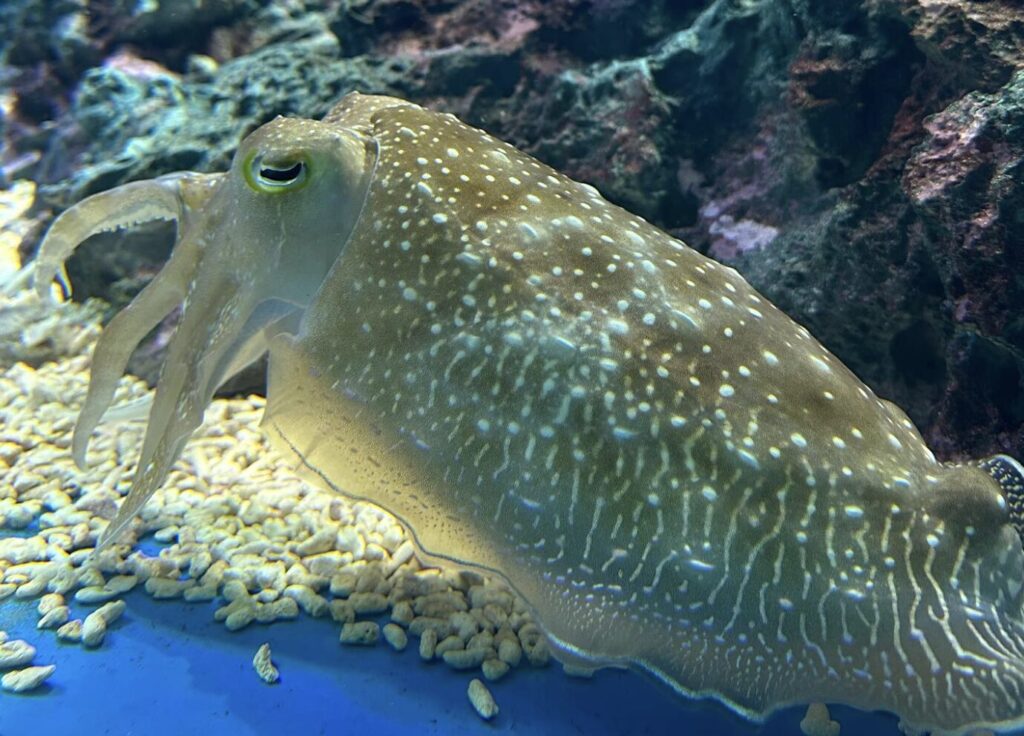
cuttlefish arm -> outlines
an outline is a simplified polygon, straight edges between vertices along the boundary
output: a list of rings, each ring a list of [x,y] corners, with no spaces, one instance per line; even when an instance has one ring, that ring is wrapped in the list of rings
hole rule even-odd
[[[281,332],[294,333],[297,329],[302,311],[298,306],[282,300],[268,299],[259,305],[222,361],[217,371],[215,385],[219,388],[229,379],[254,363],[268,351],[273,337]],[[153,404],[153,394],[147,394],[139,398],[107,408],[102,417],[102,423],[108,425],[134,421],[146,421]],[[83,439],[87,441],[87,434],[82,429]]]
[[[376,144],[357,133],[310,121],[277,120],[251,135],[239,148],[230,172],[214,175],[183,174],[128,185],[86,199],[57,219],[44,241],[35,264],[34,288],[45,296],[54,277],[66,286],[62,264],[78,245],[92,234],[157,220],[174,220],[178,227],[171,258],[154,280],[108,325],[94,352],[89,391],[73,436],[75,462],[84,464],[88,439],[110,405],[118,381],[135,346],[164,316],[181,303],[183,314],[169,345],[153,400],[131,491],[98,543],[98,550],[112,543],[164,481],[191,434],[201,425],[204,411],[220,383],[262,355],[272,335],[294,328],[343,246],[361,209],[376,159]],[[281,224],[310,204],[293,196],[296,190],[321,190],[317,206],[288,229]]]
[[[280,333],[295,333],[298,328],[303,306],[280,299],[271,298],[260,302],[217,368],[215,383],[217,387],[255,362],[268,352],[273,337]]]
[[[170,344],[149,415],[147,428],[132,489],[104,534],[99,549],[111,543],[139,512],[150,496],[161,486],[192,433],[201,425],[204,413],[219,384],[266,352],[270,336],[290,325],[298,310],[277,299],[260,300],[253,285],[229,276],[222,279],[206,281],[207,289],[196,289],[189,296],[193,319],[183,319]]]
[[[55,278],[70,295],[63,264],[80,244],[93,235],[160,220],[176,221],[181,226],[190,211],[218,182],[220,175],[178,174],[149,181],[132,183],[91,197],[65,212],[57,219],[40,247],[33,275],[33,286],[42,299],[50,295],[49,285]],[[102,333],[94,352],[89,389],[73,434],[72,453],[77,466],[84,467],[89,438],[110,405],[118,382],[134,349],[147,334],[182,301],[198,267],[199,255],[194,243],[180,240],[167,264],[130,304],[116,315]]]

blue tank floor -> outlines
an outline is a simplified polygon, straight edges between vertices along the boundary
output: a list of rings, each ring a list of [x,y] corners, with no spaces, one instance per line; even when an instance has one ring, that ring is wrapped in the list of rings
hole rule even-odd
[[[37,646],[36,664],[57,664],[55,675],[36,693],[18,695],[0,692],[0,736],[31,734],[97,734],[162,736],[215,733],[219,736],[278,734],[496,734],[617,736],[648,734],[798,736],[802,708],[780,713],[759,729],[714,704],[684,702],[650,679],[631,673],[604,670],[589,680],[564,676],[557,664],[539,670],[523,667],[490,686],[502,711],[490,724],[479,720],[467,700],[466,689],[472,674],[455,672],[441,663],[421,663],[413,639],[407,651],[398,654],[382,643],[373,648],[352,648],[337,644],[338,626],[328,620],[301,619],[230,633],[212,619],[213,604],[186,604],[180,601],[155,601],[138,591],[124,597],[129,607],[98,650],[58,643],[53,633],[36,631],[34,603],[9,600],[0,603],[0,629]],[[898,735],[895,718],[833,707],[832,714],[841,721],[844,734]],[[272,687],[261,682],[252,669],[251,658],[262,642],[269,642],[282,680]],[[72,609],[75,617],[84,617],[89,608]]]

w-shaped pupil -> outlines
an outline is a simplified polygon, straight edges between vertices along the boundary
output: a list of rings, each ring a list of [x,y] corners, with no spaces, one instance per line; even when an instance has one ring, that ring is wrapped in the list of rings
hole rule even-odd
[[[297,178],[301,173],[303,166],[302,162],[298,162],[286,169],[282,169],[269,167],[262,167],[259,172],[261,177],[265,179],[277,182],[288,182]]]

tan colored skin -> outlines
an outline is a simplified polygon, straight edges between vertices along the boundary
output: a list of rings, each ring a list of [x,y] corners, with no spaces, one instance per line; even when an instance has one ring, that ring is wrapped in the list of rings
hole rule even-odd
[[[177,302],[186,305],[160,381],[133,490],[103,540],[113,539],[163,481],[219,383],[248,360],[269,348],[271,377],[265,423],[275,441],[327,487],[378,503],[404,520],[425,555],[499,573],[528,601],[560,657],[587,666],[622,664],[650,671],[681,693],[714,697],[753,720],[787,704],[823,701],[894,711],[915,727],[953,732],[1024,725],[1024,554],[998,483],[978,466],[938,464],[902,411],[879,399],[804,330],[756,294],[742,278],[513,148],[453,119],[395,99],[350,94],[322,122],[276,119],[244,140],[229,173],[207,177],[191,174],[132,185],[88,199],[59,219],[40,250],[36,284],[42,293],[71,250],[90,233],[158,217],[178,220],[178,244],[166,269],[108,328],[97,350],[89,398],[76,431],[75,452],[80,461],[133,346]],[[1012,479],[1020,467],[1004,457]]]

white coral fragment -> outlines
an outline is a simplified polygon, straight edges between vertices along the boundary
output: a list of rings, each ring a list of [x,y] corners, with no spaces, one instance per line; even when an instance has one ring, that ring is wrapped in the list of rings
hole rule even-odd
[[[38,629],[53,629],[61,627],[69,621],[70,617],[70,610],[68,606],[63,605],[49,610],[38,619],[37,626]]]
[[[84,646],[92,648],[100,646],[104,640],[107,630],[107,624],[105,618],[97,612],[93,612],[87,616],[82,624],[81,631],[81,641]]]
[[[55,664],[46,666],[34,666],[5,673],[0,679],[0,687],[7,691],[16,693],[27,692],[37,688],[52,675],[56,668]]]
[[[271,657],[271,649],[269,643],[264,643],[258,649],[252,661],[254,669],[260,678],[268,684],[275,684],[279,681],[280,677],[279,671],[273,663]]]
[[[108,626],[115,622],[123,614],[126,609],[126,603],[122,600],[108,602],[99,608],[90,615],[101,617],[106,625]]]
[[[78,589],[74,596],[74,600],[79,603],[88,604],[104,603],[117,597],[118,593],[103,586],[88,586]]]
[[[507,663],[499,659],[487,659],[483,664],[481,669],[486,680],[494,682],[502,678],[510,669]]]
[[[56,633],[58,639],[62,641],[73,643],[77,643],[81,641],[82,637],[83,622],[79,619],[73,619],[62,625],[58,629]]]
[[[24,640],[14,639],[0,643],[0,668],[5,669],[20,667],[31,662],[36,653],[36,648]]]
[[[398,625],[394,623],[388,623],[382,628],[382,633],[385,640],[395,651],[402,651],[407,647],[408,639],[406,632]]]
[[[830,719],[830,714],[827,706],[823,703],[813,703],[808,706],[806,714],[800,723],[800,729],[805,736],[839,736],[840,730],[840,724]]]
[[[499,712],[499,708],[493,696],[487,687],[481,680],[475,678],[469,683],[467,694],[471,704],[481,718],[489,720],[496,716]]]
[[[376,622],[368,621],[359,621],[344,624],[340,636],[340,642],[343,644],[358,645],[373,645],[378,641],[380,634],[380,627]]]

